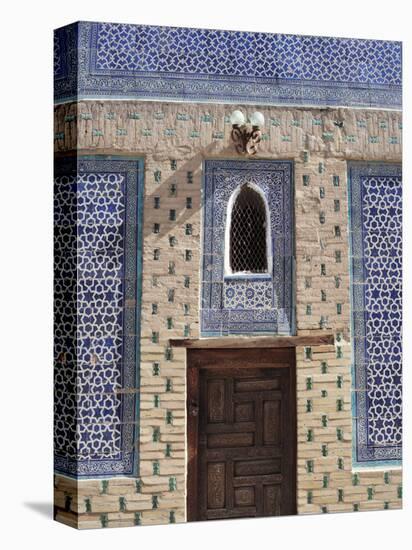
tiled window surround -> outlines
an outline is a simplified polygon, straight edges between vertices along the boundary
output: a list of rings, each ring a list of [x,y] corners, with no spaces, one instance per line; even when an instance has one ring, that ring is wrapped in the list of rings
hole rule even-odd
[[[292,254],[293,242],[291,190],[292,182],[292,163],[285,161],[250,161],[205,161],[205,168],[202,286],[201,331],[203,336],[234,334],[275,333],[282,334],[291,334],[293,330],[293,291],[292,284],[293,258]],[[225,274],[225,256],[228,244],[225,239],[229,201],[235,192],[246,183],[251,184],[259,189],[268,204],[271,241],[270,242],[272,261],[267,274],[233,275]]]

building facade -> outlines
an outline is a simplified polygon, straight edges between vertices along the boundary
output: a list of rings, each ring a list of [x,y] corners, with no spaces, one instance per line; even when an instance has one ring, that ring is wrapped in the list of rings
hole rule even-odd
[[[396,42],[82,22],[55,30],[55,518],[78,529],[168,523],[221,518],[394,509],[402,504],[401,305],[401,44]],[[260,112],[259,124],[234,124],[233,111],[240,111],[248,121]],[[260,142],[252,143],[251,130],[258,129]],[[257,152],[241,149],[248,139]]]

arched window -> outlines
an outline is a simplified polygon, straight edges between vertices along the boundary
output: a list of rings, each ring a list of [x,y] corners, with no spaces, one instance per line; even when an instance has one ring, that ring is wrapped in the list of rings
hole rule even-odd
[[[267,209],[263,198],[260,193],[251,186],[247,184],[242,186],[234,200],[232,207],[230,220],[229,249],[229,267],[232,274],[239,273],[268,273],[268,230]]]

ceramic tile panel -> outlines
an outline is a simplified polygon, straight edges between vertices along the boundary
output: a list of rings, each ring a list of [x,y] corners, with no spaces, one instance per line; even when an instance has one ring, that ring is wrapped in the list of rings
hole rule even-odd
[[[352,308],[354,355],[354,461],[360,465],[384,462],[397,463],[402,457],[402,359],[401,355],[402,321],[402,174],[400,165],[377,163],[351,163],[349,167],[352,275]]]

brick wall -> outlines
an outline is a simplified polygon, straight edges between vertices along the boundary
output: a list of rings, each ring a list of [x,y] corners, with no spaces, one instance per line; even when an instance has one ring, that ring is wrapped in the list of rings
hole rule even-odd
[[[198,337],[202,161],[207,158],[238,158],[230,141],[231,126],[227,119],[234,106],[147,102],[90,101],[56,106],[55,145],[57,154],[75,150],[80,154],[109,154],[142,156],[145,168],[143,285],[142,297],[139,477],[81,481],[76,482],[62,476],[55,476],[55,500],[57,520],[83,528],[185,521],[185,349],[168,350],[168,338],[185,336]],[[346,161],[351,160],[401,161],[401,124],[399,112],[355,109],[258,108],[267,119],[258,158],[294,160],[295,174],[296,276],[297,331],[299,335],[321,333],[321,326],[336,334],[336,345],[296,349],[298,422],[298,513],[309,513],[396,508],[401,506],[401,471],[352,471],[351,362],[347,190]],[[176,221],[170,221],[170,210],[176,210]],[[154,208],[155,196],[160,198],[160,208]],[[255,108],[239,106],[243,111],[252,112]],[[187,197],[192,198],[192,208],[187,208]]]

